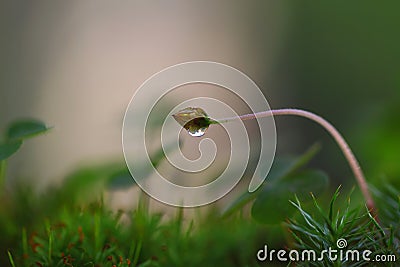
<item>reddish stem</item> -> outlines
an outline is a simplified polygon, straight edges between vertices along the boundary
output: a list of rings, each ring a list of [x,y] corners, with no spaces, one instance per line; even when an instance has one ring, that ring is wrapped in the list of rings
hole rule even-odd
[[[347,160],[353,172],[360,189],[366,201],[367,207],[373,215],[376,215],[376,211],[375,204],[368,189],[365,177],[358,162],[349,146],[342,136],[338,131],[333,125],[323,118],[311,112],[303,110],[297,109],[278,109],[274,110],[266,111],[253,114],[240,115],[241,116],[218,120],[219,123],[222,123],[232,121],[238,119],[244,120],[281,115],[294,115],[304,117],[316,122],[327,130],[335,140],[339,146]]]

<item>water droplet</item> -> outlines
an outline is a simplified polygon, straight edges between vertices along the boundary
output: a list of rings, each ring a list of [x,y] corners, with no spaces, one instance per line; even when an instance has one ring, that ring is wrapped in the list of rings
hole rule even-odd
[[[202,127],[204,128],[199,128],[193,129],[195,128],[187,129],[187,130],[190,135],[195,137],[199,137],[203,136],[206,132],[207,128],[208,129],[207,127]]]
[[[208,122],[205,118],[197,118],[190,121],[183,126],[188,132],[191,136],[195,137],[199,137],[203,136],[208,128],[209,123]]]
[[[188,131],[189,134],[194,137],[200,137],[204,135],[207,128],[201,128],[196,131]]]
[[[210,119],[208,117],[204,110],[200,108],[194,108],[190,107],[184,109],[173,115],[176,121],[186,129],[190,135],[196,137],[200,137],[204,135],[209,126],[213,121]]]

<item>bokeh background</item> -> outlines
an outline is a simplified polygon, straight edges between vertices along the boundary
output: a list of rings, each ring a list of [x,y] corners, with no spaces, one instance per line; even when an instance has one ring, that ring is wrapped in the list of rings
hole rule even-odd
[[[191,60],[209,60],[228,64],[244,72],[258,84],[273,108],[298,107],[318,113],[333,123],[347,139],[365,170],[367,178],[372,181],[391,180],[397,184],[400,173],[400,57],[399,2],[378,4],[372,1],[354,2],[341,1],[329,2],[295,1],[134,1],[124,2],[96,1],[37,1],[33,2],[15,1],[1,1],[0,9],[0,130],[14,119],[24,117],[38,118],[55,127],[48,135],[25,143],[23,149],[10,159],[8,171],[9,186],[18,181],[35,185],[38,189],[57,184],[72,170],[84,164],[112,159],[123,161],[121,139],[123,114],[134,92],[148,77],[168,66]],[[350,170],[336,145],[318,125],[300,118],[276,118],[278,138],[277,155],[300,153],[318,140],[324,147],[312,164],[327,171],[335,184],[353,180]]]

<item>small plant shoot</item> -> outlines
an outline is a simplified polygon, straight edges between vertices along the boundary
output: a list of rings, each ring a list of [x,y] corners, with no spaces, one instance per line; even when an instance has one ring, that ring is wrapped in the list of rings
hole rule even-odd
[[[209,118],[207,114],[203,109],[199,108],[188,107],[184,109],[173,115],[174,119],[185,129],[186,129],[191,136],[196,137],[200,137],[204,135],[210,124],[216,123],[217,122]]]
[[[346,158],[354,174],[367,205],[368,209],[374,214],[376,213],[375,205],[368,188],[364,175],[358,162],[347,143],[335,127],[323,118],[311,112],[298,109],[281,109],[273,110],[251,114],[242,115],[235,117],[216,120],[209,118],[206,112],[202,109],[197,107],[197,108],[190,107],[185,109],[184,109],[173,115],[176,121],[188,131],[190,135],[198,137],[204,135],[205,132],[210,124],[221,123],[225,123],[235,121],[238,119],[245,120],[281,115],[293,115],[307,118],[317,123],[326,129],[336,141]]]
[[[7,129],[3,139],[0,139],[0,190],[3,185],[6,173],[6,167],[7,163],[6,160],[18,151],[22,145],[25,140],[45,133],[52,128],[45,125],[45,123],[35,119],[20,119],[22,120],[17,120],[11,123]]]

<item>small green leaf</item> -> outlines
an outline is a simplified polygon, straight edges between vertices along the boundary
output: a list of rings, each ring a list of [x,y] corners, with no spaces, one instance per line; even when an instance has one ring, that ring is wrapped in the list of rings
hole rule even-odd
[[[74,197],[81,199],[85,199],[89,198],[93,196],[93,194],[97,194],[99,190],[103,188],[102,185],[106,179],[106,177],[108,178],[103,169],[99,168],[91,167],[84,167],[75,171],[71,174],[67,176],[63,183],[63,190],[60,196],[66,199],[74,199]]]
[[[251,212],[252,217],[258,222],[271,225],[280,223],[285,220],[293,214],[295,210],[289,203],[289,199],[294,196],[288,191],[283,188],[277,188],[269,187],[264,189],[262,193],[257,197],[252,207]]]
[[[258,195],[252,207],[251,213],[254,219],[262,223],[269,224],[277,224],[287,219],[294,213],[295,209],[290,205],[289,200],[293,198],[295,194],[301,199],[310,200],[309,195],[311,192],[318,196],[328,186],[328,178],[326,174],[321,171],[315,170],[307,170],[301,172],[286,176],[271,184],[263,188],[262,192]]]
[[[14,141],[10,141],[0,144],[0,161],[4,160],[11,156],[12,155],[19,149],[22,144],[22,141],[20,140],[16,140]]]
[[[188,107],[172,115],[175,120],[183,127],[186,129],[191,136],[199,137],[204,135],[210,124],[212,124],[212,120],[211,120],[203,109],[199,108]]]
[[[312,193],[316,196],[319,196],[328,186],[329,180],[327,174],[319,170],[306,170],[298,173],[287,176],[280,180],[278,186],[286,189],[293,196],[295,193],[299,198],[300,200],[305,201],[310,201],[310,193]]]
[[[10,140],[22,140],[24,139],[33,137],[37,135],[42,134],[46,132],[50,129],[42,122],[37,120],[31,119],[24,119],[26,120],[21,120],[13,122],[9,127],[7,131],[7,138]]]
[[[189,122],[193,120],[194,119],[199,118],[204,119],[208,119],[208,115],[207,114],[203,109],[199,108],[188,107],[184,109],[183,109],[172,115],[175,120],[183,127]]]
[[[262,187],[255,191],[251,193],[246,191],[237,198],[225,209],[223,213],[223,217],[227,217],[240,209],[248,203],[255,199],[263,190],[264,187],[270,186],[270,184],[275,182],[293,171],[293,167],[297,165],[297,160],[292,158],[288,158],[280,158],[276,159],[272,166],[266,179]]]
[[[290,173],[294,172],[308,164],[315,156],[319,151],[321,149],[321,145],[319,143],[315,143],[310,147],[299,157],[294,161],[290,171]]]
[[[261,188],[260,188],[254,192],[250,193],[247,191],[246,191],[232,202],[223,212],[222,215],[222,217],[227,217],[234,213],[235,212],[240,209],[248,203],[253,200],[257,197],[259,191],[261,191]]]
[[[290,157],[277,158],[273,164],[265,182],[263,187],[269,186],[284,177],[294,173],[307,164],[315,155],[319,151],[320,147],[318,144],[314,144],[305,152],[301,156],[296,158]],[[247,191],[245,192],[236,199],[225,209],[223,213],[223,217],[226,217],[232,214],[253,200],[262,192],[262,188],[259,188],[257,191],[250,193]]]
[[[107,188],[111,190],[121,190],[129,188],[132,186],[136,185],[136,184],[127,168],[122,169],[124,170],[120,170],[112,174],[109,179],[107,183]]]

